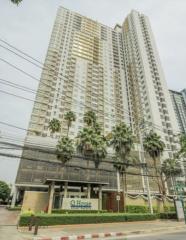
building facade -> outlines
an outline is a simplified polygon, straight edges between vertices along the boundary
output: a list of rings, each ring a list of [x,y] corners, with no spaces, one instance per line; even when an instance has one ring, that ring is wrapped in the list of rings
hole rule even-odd
[[[99,122],[106,136],[118,122],[124,122],[131,127],[134,134],[139,135],[143,122],[143,131],[155,130],[166,144],[165,158],[172,156],[172,152],[176,147],[174,133],[179,131],[174,111],[163,73],[155,42],[148,18],[133,10],[127,17],[122,25],[117,24],[114,29],[61,7],[60,7],[55,21],[40,81],[35,102],[32,113],[25,145],[16,180],[16,185],[20,190],[31,189],[47,189],[47,183],[52,179],[61,184],[60,188],[65,195],[66,189],[65,181],[69,183],[69,192],[74,186],[75,182],[79,181],[83,184],[79,189],[79,197],[85,188],[88,197],[98,193],[97,188],[102,188],[109,197],[111,202],[106,204],[110,206],[112,201],[116,201],[112,194],[117,191],[117,182],[116,173],[112,163],[108,161],[101,163],[99,169],[95,169],[94,163],[90,163],[89,180],[87,178],[85,161],[76,157],[66,166],[61,166],[55,155],[55,147],[58,139],[67,134],[67,125],[64,119],[64,114],[71,110],[76,114],[77,120],[73,123],[69,133],[70,138],[76,137],[78,132],[83,128],[83,115],[88,110],[93,110],[96,114]],[[128,176],[128,190],[135,193],[144,191],[143,181],[140,169],[133,169],[133,175]],[[61,132],[53,134],[49,131],[48,124],[54,118],[59,119],[62,125]],[[88,184],[92,186],[91,191]],[[137,156],[137,151],[133,152]]]
[[[166,145],[166,149],[163,158],[167,158],[172,156],[172,152],[176,147],[174,136],[179,130],[167,86],[164,76],[160,60],[154,38],[149,21],[148,17],[133,10],[128,16],[124,22],[122,28],[125,56],[125,70],[129,96],[129,105],[131,116],[131,124],[138,133],[141,120],[145,122],[144,129],[147,128],[152,129],[159,134]]]
[[[171,90],[169,91],[171,96],[172,101],[175,113],[176,113],[176,118],[179,126],[180,132],[186,134],[186,90],[184,89],[183,91],[179,92]]]

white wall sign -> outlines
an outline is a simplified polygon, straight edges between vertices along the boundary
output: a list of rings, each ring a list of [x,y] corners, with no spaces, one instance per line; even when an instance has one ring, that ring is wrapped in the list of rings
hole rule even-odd
[[[177,215],[178,221],[183,221],[185,219],[183,206],[181,201],[180,200],[176,200],[175,203]]]
[[[98,199],[79,198],[63,198],[62,205],[62,209],[69,210],[98,210]]]

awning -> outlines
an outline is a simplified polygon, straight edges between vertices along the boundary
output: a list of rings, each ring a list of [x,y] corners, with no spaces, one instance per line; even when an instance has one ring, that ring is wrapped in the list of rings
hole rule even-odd
[[[101,185],[102,186],[108,185],[110,184],[105,182],[101,182],[85,181],[77,181],[69,180],[53,179],[46,179],[45,183],[43,184],[48,184],[48,185],[52,183],[53,181],[55,185],[65,185],[63,184],[68,183],[68,186],[87,186],[89,184],[94,187],[97,187]]]

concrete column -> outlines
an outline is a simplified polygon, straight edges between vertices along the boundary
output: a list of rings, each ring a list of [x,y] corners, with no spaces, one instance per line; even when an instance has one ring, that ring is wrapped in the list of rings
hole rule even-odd
[[[54,192],[55,188],[55,184],[56,183],[52,182],[49,188],[49,200],[48,209],[48,213],[49,215],[52,211],[53,201]]]
[[[99,210],[102,210],[102,186],[100,184],[99,189]]]
[[[65,182],[64,189],[64,198],[67,198],[68,188],[68,184],[69,183]]]
[[[91,197],[91,186],[92,185],[88,184],[87,189],[87,198],[90,199]]]
[[[11,203],[11,208],[14,208],[16,203],[18,191],[18,188],[15,186],[13,195]]]

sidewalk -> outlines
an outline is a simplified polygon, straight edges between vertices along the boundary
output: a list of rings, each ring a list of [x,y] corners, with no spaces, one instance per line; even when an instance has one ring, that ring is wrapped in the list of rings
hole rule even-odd
[[[168,232],[180,230],[185,230],[186,228],[185,223],[181,223],[176,221],[165,221],[155,220],[157,221],[139,222],[115,223],[94,224],[72,225],[55,226],[51,227],[43,228],[39,229],[37,237],[33,238],[33,233],[28,232],[27,228],[19,228],[19,233],[22,239],[45,239],[49,240],[58,239],[66,240],[71,239],[82,239],[101,238],[115,236],[125,236],[141,234],[147,234],[157,232]],[[72,235],[74,237],[68,237]]]

